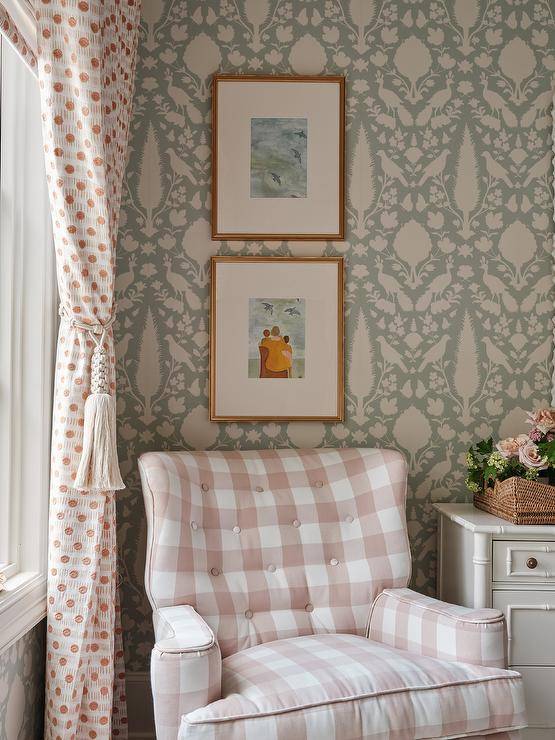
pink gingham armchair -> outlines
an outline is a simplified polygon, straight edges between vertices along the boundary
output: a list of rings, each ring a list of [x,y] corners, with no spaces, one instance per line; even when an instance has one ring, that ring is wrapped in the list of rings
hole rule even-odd
[[[417,594],[407,588],[411,565],[405,514],[407,465],[398,452],[375,449],[150,453],[141,456],[140,467],[148,521],[146,588],[153,610],[156,639],[150,666],[158,740],[279,740],[401,740],[472,737],[505,740],[517,738],[525,720],[521,675],[505,669],[505,626],[501,613],[493,610],[468,610]]]

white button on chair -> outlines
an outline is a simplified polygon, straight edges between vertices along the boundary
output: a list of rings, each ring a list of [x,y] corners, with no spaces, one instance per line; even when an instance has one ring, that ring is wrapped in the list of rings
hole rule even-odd
[[[276,571],[276,566],[274,564],[270,564],[267,569],[269,572],[273,572],[272,573]]]
[[[345,522],[350,523],[348,524],[353,523],[354,520],[352,516],[351,515],[347,515],[345,518]]]
[[[296,528],[300,527],[300,521],[297,519],[295,519],[292,523],[292,525]]]
[[[241,532],[241,528],[238,526],[234,526],[233,529],[233,533],[238,534]]]
[[[245,611],[245,617],[248,619],[252,619],[253,615],[253,613],[250,609]]]
[[[319,480],[314,483],[315,487],[319,488],[323,487],[324,484],[323,481]]]
[[[310,603],[307,603],[305,607],[305,611],[309,613],[313,611],[314,610],[314,606]]]
[[[191,527],[193,530],[197,530],[198,528],[198,524],[194,521],[191,522]]]
[[[208,492],[209,487],[206,483],[202,483],[201,485],[201,489],[206,492],[207,490]]]
[[[264,491],[263,487],[259,486],[256,486],[255,491],[259,493],[263,492]]]
[[[214,576],[218,576],[221,572],[219,568],[213,567],[210,572]]]
[[[334,558],[333,557],[330,561],[330,565],[335,566],[337,566],[339,563],[338,559]]]

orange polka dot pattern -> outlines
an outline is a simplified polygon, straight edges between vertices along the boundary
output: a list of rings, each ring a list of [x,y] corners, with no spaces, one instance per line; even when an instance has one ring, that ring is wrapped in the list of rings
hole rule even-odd
[[[53,221],[59,295],[66,314],[86,323],[105,323],[112,317],[116,239],[132,100],[139,17],[137,0],[37,0],[38,64],[46,170]],[[58,340],[53,415],[50,516],[45,727],[46,740],[93,740],[127,737],[122,641],[116,579],[117,559],[115,493],[111,492],[81,492],[73,488],[82,448],[84,402],[90,390],[90,361],[94,345],[88,334],[62,319]],[[105,335],[110,391],[115,393],[115,363],[111,328]]]
[[[0,2],[0,32],[15,49],[23,60],[35,75],[37,72],[37,60],[33,52],[29,47],[9,14]]]

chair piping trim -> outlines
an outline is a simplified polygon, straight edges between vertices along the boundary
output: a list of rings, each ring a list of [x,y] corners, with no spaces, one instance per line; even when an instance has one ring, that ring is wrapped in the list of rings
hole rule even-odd
[[[452,614],[435,606],[430,606],[407,598],[399,595],[388,589],[384,589],[376,598],[372,607],[372,611],[380,598],[384,596],[395,599],[400,602],[416,607],[423,611],[430,611],[454,621],[471,624],[484,625],[502,623],[505,619],[502,613],[494,609],[489,610],[497,612],[496,616],[483,619],[470,619],[462,615],[458,615]]]
[[[187,715],[183,715],[186,722],[191,725],[219,723],[241,720],[250,720],[262,717],[292,713],[320,706],[357,701],[362,699],[373,698],[392,694],[456,688],[460,686],[478,684],[495,680],[507,681],[522,680],[520,673],[513,671],[504,671],[508,675],[486,676],[479,679],[471,679],[426,686],[400,687],[399,688],[367,693],[317,702],[314,702],[286,708],[252,714],[234,715],[217,718],[194,720],[189,720]],[[502,731],[495,729],[496,733]]]

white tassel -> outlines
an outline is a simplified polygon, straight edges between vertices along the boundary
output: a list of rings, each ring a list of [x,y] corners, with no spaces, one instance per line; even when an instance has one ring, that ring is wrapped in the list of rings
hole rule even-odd
[[[83,449],[75,483],[76,489],[84,491],[105,491],[120,490],[125,487],[119,469],[116,439],[116,420],[115,399],[109,392],[107,379],[106,354],[103,346],[104,334],[93,351],[91,362],[91,392],[86,400],[84,410],[84,426]]]

